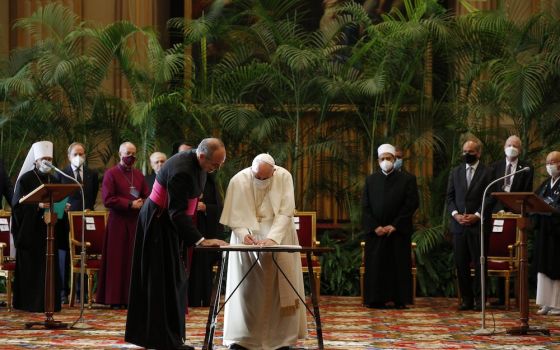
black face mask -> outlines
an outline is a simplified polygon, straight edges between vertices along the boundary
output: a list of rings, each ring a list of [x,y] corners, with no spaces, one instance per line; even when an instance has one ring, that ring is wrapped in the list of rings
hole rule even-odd
[[[464,160],[467,164],[471,164],[476,162],[477,160],[477,156],[475,154],[465,153],[463,155]]]

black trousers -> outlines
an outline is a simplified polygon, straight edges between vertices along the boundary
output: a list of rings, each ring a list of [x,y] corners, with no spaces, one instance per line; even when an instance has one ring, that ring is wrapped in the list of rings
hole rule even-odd
[[[480,257],[481,253],[480,240],[480,226],[476,225],[471,227],[466,227],[463,232],[453,234],[454,256],[460,293],[461,293],[463,303],[470,305],[481,301],[481,270]],[[485,233],[485,248],[484,257],[486,260],[487,249],[489,241],[489,236]],[[471,267],[474,267],[475,273],[474,280],[471,276]],[[485,279],[487,279],[487,268],[484,272]]]

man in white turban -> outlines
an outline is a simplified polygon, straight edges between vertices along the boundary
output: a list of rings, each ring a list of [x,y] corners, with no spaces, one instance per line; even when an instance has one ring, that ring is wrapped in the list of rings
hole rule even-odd
[[[411,236],[413,232],[412,216],[418,207],[419,203],[418,191],[415,177],[407,172],[401,172],[394,169],[396,148],[389,144],[384,144],[378,147],[378,160],[380,171],[375,172],[366,178],[362,201],[362,210],[363,224],[365,235],[365,249],[364,302],[368,307],[377,308],[394,307],[398,309],[403,309],[412,302],[411,251]]]
[[[257,257],[257,253],[249,252],[231,252],[229,256],[226,290],[226,295],[232,297],[225,306],[224,321],[224,344],[232,349],[273,349],[286,348],[296,345],[298,338],[304,338],[307,332],[305,309],[296,294],[274,264],[270,253],[261,253],[259,262],[240,285],[240,281]],[[253,161],[252,166],[237,173],[230,181],[227,191],[220,223],[232,229],[230,244],[265,245],[299,245],[293,218],[295,207],[293,182],[291,174],[285,169],[276,165],[274,159],[268,154],[259,154]],[[303,279],[300,255],[295,253],[275,253],[277,260],[282,262],[283,270],[302,298],[304,296]],[[232,295],[233,290],[238,284],[240,288]]]
[[[24,162],[16,183],[12,204],[12,233],[15,246],[17,250],[16,255],[16,266],[14,280],[14,291],[13,304],[14,308],[33,312],[44,312],[45,268],[46,241],[47,227],[43,217],[44,209],[49,207],[49,203],[29,204],[19,203],[20,199],[28,194],[43,184],[58,182],[58,179],[52,176],[50,167],[43,163],[43,161],[51,162],[53,158],[53,144],[49,141],[41,141],[33,144]],[[58,268],[54,269],[55,295],[60,295],[60,289],[58,273]],[[60,298],[55,298],[55,311],[60,311]],[[55,261],[59,258],[55,257]]]

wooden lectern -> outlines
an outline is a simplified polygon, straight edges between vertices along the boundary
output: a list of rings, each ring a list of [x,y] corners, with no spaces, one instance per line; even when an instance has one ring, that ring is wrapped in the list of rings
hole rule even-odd
[[[59,201],[79,189],[79,185],[75,184],[43,184],[27,195],[20,199],[19,203],[26,204],[35,204],[48,202],[50,204],[49,208],[46,212],[47,233],[46,237],[47,243],[46,250],[45,295],[44,299],[46,320],[43,322],[29,322],[24,325],[28,329],[36,325],[43,326],[48,329],[57,329],[66,328],[68,324],[53,320],[55,291],[54,270],[54,225],[56,221],[56,215],[54,212],[54,203]]]
[[[519,231],[520,250],[519,253],[519,306],[520,318],[518,326],[506,330],[507,334],[518,335],[525,335],[531,333],[541,333],[546,335],[550,335],[550,330],[539,327],[533,327],[529,326],[529,308],[528,285],[528,265],[527,242],[527,236],[525,230],[527,226],[527,214],[532,213],[552,213],[558,211],[550,206],[539,197],[531,192],[495,192],[491,194],[508,207],[514,212],[521,215],[517,220],[517,227]]]

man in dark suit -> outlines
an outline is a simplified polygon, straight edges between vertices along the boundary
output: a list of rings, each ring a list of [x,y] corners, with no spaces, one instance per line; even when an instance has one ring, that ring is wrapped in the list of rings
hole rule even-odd
[[[454,254],[460,291],[462,296],[462,303],[459,310],[480,310],[480,279],[481,275],[480,254],[480,217],[483,194],[485,189],[489,183],[491,174],[488,168],[480,162],[481,150],[480,140],[469,140],[462,145],[464,162],[453,169],[450,174],[447,191],[447,203],[448,211],[452,217],[450,224],[450,228],[453,235]],[[474,284],[470,274],[471,264],[476,268]],[[485,220],[485,224],[489,221]]]
[[[505,158],[495,162],[490,165],[491,171],[491,181],[527,167],[531,170],[518,173],[496,183],[489,192],[532,192],[533,184],[534,171],[530,164],[519,159],[519,157],[522,152],[522,143],[520,138],[516,135],[512,135],[505,141],[504,148]],[[492,213],[509,212],[510,208],[505,207],[501,202],[492,197],[489,198]],[[504,285],[498,282],[497,289],[498,300],[492,303],[493,306],[499,306],[504,305]]]
[[[494,180],[529,166],[530,170],[519,173],[500,181],[493,185],[492,192],[532,192],[533,184],[534,171],[531,165],[519,159],[522,149],[521,139],[515,135],[511,135],[506,141],[504,147],[505,158],[495,162],[490,165],[492,175],[491,179]],[[509,208],[504,208],[501,202],[493,199],[491,200],[492,208],[492,213],[497,213],[501,211],[510,211]]]
[[[83,186],[84,202],[82,204],[82,196],[79,190],[70,195],[66,204],[66,208],[64,216],[57,222],[57,232],[56,239],[59,255],[59,267],[61,272],[62,294],[61,298],[63,303],[67,302],[68,287],[69,261],[68,253],[69,247],[69,223],[66,211],[70,211],[93,210],[95,205],[99,187],[98,174],[93,170],[85,166],[86,152],[85,146],[81,143],[75,142],[68,147],[68,159],[70,164],[63,169],[64,173],[80,182]],[[75,182],[65,177],[61,176],[61,183],[71,184]]]
[[[0,159],[0,208],[2,208],[2,196],[6,199],[7,203],[11,204],[13,195],[13,188],[9,177],[4,167],[4,165],[2,159]]]

